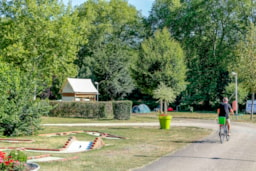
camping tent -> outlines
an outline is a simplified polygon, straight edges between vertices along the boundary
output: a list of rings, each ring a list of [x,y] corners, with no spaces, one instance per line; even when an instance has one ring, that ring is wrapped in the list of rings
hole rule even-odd
[[[132,112],[135,113],[150,113],[151,111],[149,107],[145,104],[139,104],[141,105],[137,105],[132,108]]]

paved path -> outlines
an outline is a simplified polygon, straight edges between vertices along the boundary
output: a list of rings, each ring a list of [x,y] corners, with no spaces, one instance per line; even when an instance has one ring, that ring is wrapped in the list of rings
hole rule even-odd
[[[182,149],[174,153],[169,154],[150,164],[138,169],[134,169],[134,171],[225,171],[256,171],[256,125],[243,123],[238,123],[232,122],[232,133],[230,141],[220,145],[218,134],[218,126],[215,121],[205,120],[200,120],[186,119],[184,120],[173,120],[170,126],[194,126],[211,129],[213,130],[212,134],[201,140],[193,143]],[[46,126],[53,126],[51,125],[60,126],[105,126],[159,126],[158,122],[153,123],[101,123],[79,124],[43,124]]]
[[[199,126],[205,128],[209,128],[213,129],[213,133],[209,136],[188,146],[183,149],[165,156],[154,162],[144,167],[139,169],[135,169],[134,171],[256,171],[256,126],[251,124],[232,123],[232,133],[230,141],[220,145],[220,143],[217,131],[218,127],[216,122],[210,121],[205,121],[187,120],[173,123],[173,125],[188,126]]]

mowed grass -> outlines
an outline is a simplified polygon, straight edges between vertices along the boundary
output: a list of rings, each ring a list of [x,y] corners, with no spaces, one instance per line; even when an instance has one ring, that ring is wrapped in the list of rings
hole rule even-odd
[[[139,114],[132,114],[130,119],[128,120],[123,120],[103,119],[92,119],[72,118],[68,118],[48,117],[43,117],[42,120],[42,124],[46,124],[69,123],[109,123],[107,122],[116,123],[121,123],[144,122],[158,122],[158,117],[159,113],[155,112],[151,112],[153,113]],[[216,117],[216,113],[202,113],[192,112],[194,113],[188,112],[168,112],[168,114],[172,115],[174,119],[182,118],[199,119],[215,119]]]
[[[53,126],[46,126],[39,132],[42,134],[47,133],[51,133],[83,130],[88,131],[97,131],[112,134],[118,136],[126,137],[127,139],[103,139],[106,145],[100,149],[80,153],[64,154],[50,154],[54,157],[70,158],[71,157],[78,157],[78,159],[64,161],[43,163],[39,163],[41,168],[40,171],[122,171],[131,170],[135,168],[141,167],[167,154],[175,151],[210,134],[211,130],[194,127],[173,127],[169,130],[162,130],[157,127],[94,127],[71,127],[63,126],[59,127]],[[75,136],[80,141],[92,141],[97,137],[84,133],[64,136],[46,137],[34,136],[18,137],[24,139],[31,139],[35,141],[32,143],[8,143],[0,142],[0,147],[22,147],[45,148],[52,148],[50,149],[62,148],[70,136]],[[126,121],[110,120],[102,120],[74,118],[62,118],[42,117],[42,123],[87,123],[100,122],[104,123],[111,122],[158,122],[158,113],[152,113],[148,114],[132,114],[131,119]],[[216,113],[192,113],[172,112],[173,120],[185,118],[192,119],[216,119]],[[51,153],[46,153],[24,152],[29,156],[33,156]],[[247,121],[247,115],[240,118],[240,121]]]
[[[115,123],[124,123],[145,122],[158,122],[158,117],[159,113],[155,112],[150,112],[152,113],[140,114],[132,114],[130,119],[128,120],[123,120],[103,119],[93,119],[73,118],[68,118],[48,117],[42,117],[42,124],[49,124],[68,123],[66,124],[73,123],[110,123],[108,122]],[[168,112],[169,115],[173,116],[173,119],[199,119],[214,120],[218,117],[216,112]],[[250,114],[244,114],[237,116],[233,115],[231,116],[231,120],[238,122],[243,122],[256,123],[256,118],[255,113],[252,121],[250,118]]]
[[[209,134],[209,130],[192,127],[173,127],[169,130],[161,130],[157,127],[113,127],[109,128],[95,127],[45,127],[43,133],[48,132],[57,132],[81,130],[90,130],[103,132],[119,136],[126,137],[127,139],[103,139],[106,145],[100,149],[80,153],[68,154],[52,154],[52,156],[59,157],[68,158],[76,156],[80,158],[75,160],[71,160],[63,162],[39,163],[42,171],[84,171],[88,170],[93,171],[125,171],[140,167],[153,161],[190,143],[199,139],[200,139]],[[22,147],[47,148],[61,148],[70,136],[74,136],[81,141],[93,141],[96,137],[83,133],[67,136],[45,137],[22,137],[35,140],[35,142],[31,144],[22,144]],[[21,144],[0,143],[1,146],[12,146],[19,147]],[[30,156],[45,154],[46,153],[39,153],[25,152]]]

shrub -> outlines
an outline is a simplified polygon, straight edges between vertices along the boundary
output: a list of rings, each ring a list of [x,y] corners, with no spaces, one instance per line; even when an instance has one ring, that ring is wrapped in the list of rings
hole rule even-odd
[[[113,106],[113,110],[114,118],[117,119],[122,120],[126,120],[130,119],[130,117],[132,109],[132,102],[130,101],[114,101],[112,102]]]
[[[65,102],[55,101],[51,101],[50,103],[53,107],[53,109],[49,112],[49,116],[60,117],[73,117],[92,118],[113,118],[112,105],[112,103],[110,102]]]
[[[71,117],[92,118],[96,118],[98,119],[103,118],[114,119],[129,119],[130,117],[131,112],[132,108],[132,102],[130,101],[123,101],[103,102],[67,102],[55,101],[51,101],[50,103],[53,107],[54,108],[50,111],[48,116],[55,117]]]
[[[0,78],[1,82],[0,87],[0,122],[0,134],[7,136],[29,135],[36,134],[40,127],[40,118],[42,114],[46,113],[50,110],[50,106],[49,106],[47,101],[33,100],[34,94],[35,83],[31,77],[31,75],[23,73],[5,64],[0,63],[0,72],[1,70]]]
[[[17,150],[14,150],[10,151],[10,152],[8,156],[14,160],[16,160],[20,162],[26,162],[27,160],[27,156],[24,152]]]

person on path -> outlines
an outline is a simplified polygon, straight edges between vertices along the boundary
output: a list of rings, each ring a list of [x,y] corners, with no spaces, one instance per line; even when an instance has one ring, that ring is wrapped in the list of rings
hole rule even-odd
[[[230,119],[229,117],[230,113],[232,116],[234,113],[232,109],[230,104],[228,103],[228,99],[229,98],[225,97],[224,96],[223,101],[224,102],[220,103],[218,110],[217,108],[218,117],[226,117],[226,123],[228,127],[228,135],[232,134],[231,133]]]

